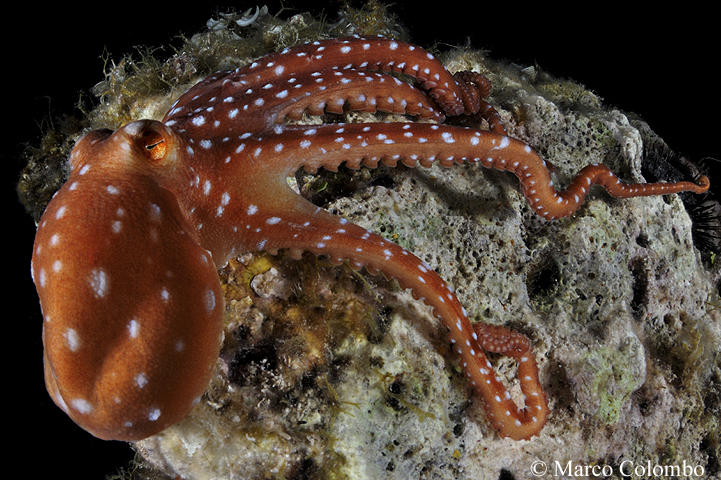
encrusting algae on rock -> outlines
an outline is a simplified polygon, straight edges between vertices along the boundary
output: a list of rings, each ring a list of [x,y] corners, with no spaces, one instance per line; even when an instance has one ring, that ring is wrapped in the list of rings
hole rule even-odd
[[[691,223],[678,197],[613,200],[600,192],[572,217],[545,223],[534,214],[511,176],[470,164],[452,168],[352,170],[341,168],[341,173],[296,174],[296,188],[326,209],[410,249],[447,280],[473,319],[509,326],[531,338],[553,414],[539,436],[529,441],[504,440],[495,433],[471,390],[441,324],[429,308],[391,281],[305,254],[299,262],[286,255],[244,254],[219,270],[226,307],[223,346],[207,392],[185,420],[134,445],[142,457],[161,473],[189,478],[437,478],[497,478],[502,470],[525,479],[534,461],[588,464],[620,459],[661,464],[680,464],[682,460],[704,466],[709,476],[718,463],[719,328],[718,269],[707,272],[692,244]],[[554,181],[563,186],[587,163],[606,163],[624,179],[639,179],[645,144],[638,128],[619,110],[605,108],[596,96],[572,83],[493,61],[479,52],[457,48],[441,56],[449,71],[478,70],[495,86],[490,97],[512,137],[524,140],[555,166]],[[151,90],[124,106],[116,105],[112,74],[102,88],[104,99],[84,125],[116,127],[132,118],[160,118],[177,96],[211,70],[245,64],[270,51],[323,36],[396,32],[397,26],[380,23],[373,10],[345,12],[346,18],[372,18],[373,31],[348,20],[345,31],[329,31],[307,15],[284,20],[261,14],[242,28],[233,15],[215,22],[169,60],[131,67],[140,78],[162,70],[172,87],[142,81]],[[514,360],[494,357],[493,363],[517,404],[522,404]],[[408,121],[403,115],[348,112],[333,117],[343,122]],[[21,191],[45,192],[40,185],[59,182],[37,176],[31,166]],[[43,210],[46,192],[28,199],[35,213]],[[298,123],[321,122],[308,116]]]

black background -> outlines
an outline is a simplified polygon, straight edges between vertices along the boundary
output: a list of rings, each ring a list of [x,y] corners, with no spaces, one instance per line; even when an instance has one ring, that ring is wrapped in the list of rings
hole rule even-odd
[[[29,478],[103,478],[126,464],[133,454],[125,443],[99,441],[74,425],[51,401],[44,389],[42,368],[41,317],[29,270],[34,224],[18,202],[14,187],[21,167],[20,153],[25,143],[38,144],[41,120],[70,111],[80,95],[102,79],[104,50],[117,60],[136,45],[159,46],[181,33],[191,34],[204,28],[206,20],[219,11],[248,8],[254,4],[236,2],[188,5],[157,3],[108,2],[101,4],[39,6],[27,1],[2,20],[2,88],[5,110],[0,116],[2,136],[0,159],[4,168],[2,192],[10,212],[5,253],[11,267],[7,277],[11,282],[6,319],[5,354],[6,386],[3,390],[9,427],[6,437],[16,449],[6,453]],[[413,42],[427,47],[438,41],[452,45],[464,44],[469,37],[473,46],[491,51],[489,56],[525,65],[537,64],[553,75],[575,79],[601,96],[607,103],[640,114],[674,149],[696,159],[706,155],[721,157],[718,131],[721,102],[718,72],[720,42],[714,13],[687,3],[631,12],[632,3],[576,2],[577,7],[551,8],[491,5],[486,2],[443,0],[423,8],[417,3],[395,2],[391,8],[411,31]],[[319,2],[285,2],[285,6],[296,11],[320,10]],[[322,3],[330,21],[335,20],[339,2]],[[279,11],[280,1],[267,1],[271,12]]]

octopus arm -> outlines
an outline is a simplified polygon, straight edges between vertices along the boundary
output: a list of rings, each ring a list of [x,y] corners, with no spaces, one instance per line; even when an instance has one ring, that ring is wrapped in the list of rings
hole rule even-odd
[[[697,183],[688,182],[633,184],[623,184],[609,168],[603,165],[589,165],[578,173],[565,191],[555,190],[546,164],[535,151],[523,142],[496,133],[446,125],[387,123],[325,126],[315,128],[301,127],[289,128],[284,131],[282,146],[285,153],[274,158],[279,168],[287,175],[300,168],[313,172],[322,167],[333,171],[344,161],[349,168],[359,168],[360,164],[375,168],[379,162],[393,167],[399,161],[408,166],[430,166],[434,160],[445,166],[466,162],[479,163],[483,166],[513,173],[520,180],[522,192],[535,212],[548,220],[570,215],[580,207],[593,184],[603,186],[613,197],[630,197],[677,193],[683,191],[702,193],[709,189],[708,177],[701,177]]]
[[[258,89],[247,89],[243,94],[218,98],[209,106],[189,112],[184,116],[176,115],[166,121],[166,125],[191,138],[199,139],[210,136],[227,135],[238,135],[261,132],[283,122],[287,118],[299,120],[305,111],[312,115],[321,115],[326,112],[343,113],[345,109],[368,112],[384,111],[390,113],[403,114],[443,121],[445,117],[423,91],[390,75],[353,69],[341,70],[324,70],[301,76],[294,76],[275,83],[269,83]]]
[[[244,243],[253,245],[255,250],[264,250],[274,254],[280,249],[288,249],[292,257],[299,258],[304,251],[327,256],[335,263],[347,262],[355,269],[365,268],[371,273],[381,273],[388,277],[397,279],[401,287],[411,289],[413,295],[432,307],[435,314],[449,330],[449,336],[472,386],[480,395],[485,409],[494,426],[501,435],[517,439],[529,438],[543,428],[548,412],[546,399],[540,384],[536,361],[527,338],[505,328],[483,324],[472,325],[453,291],[432,268],[407,250],[359,226],[333,215],[303,199],[287,188],[275,190],[275,199],[271,207],[267,204],[253,213],[253,223],[249,231],[242,234]],[[496,373],[484,353],[483,349],[514,357],[517,361],[521,389],[526,398],[524,408],[518,408]]]
[[[244,67],[228,72],[220,72],[212,75],[189,90],[177,100],[163,120],[167,121],[184,116],[229,97],[240,96],[249,90],[263,89],[264,85],[287,81],[291,78],[308,75],[319,71],[319,65],[323,65],[322,70],[330,69],[340,71],[352,69],[372,71],[391,72],[405,75],[417,82],[447,115],[459,115],[465,111],[461,86],[437,59],[420,47],[381,37],[351,37],[309,43],[267,56]]]
[[[345,107],[354,111],[374,112],[379,111],[416,116],[423,118],[432,118],[440,122],[445,118],[442,112],[438,110],[423,91],[390,75],[353,69],[342,70],[344,71],[330,70],[313,73],[298,80],[292,91],[293,98],[281,105],[277,117],[280,121],[286,116],[297,120],[305,110],[314,115],[321,115],[325,111],[333,113],[343,113]],[[284,89],[274,95],[284,96]]]

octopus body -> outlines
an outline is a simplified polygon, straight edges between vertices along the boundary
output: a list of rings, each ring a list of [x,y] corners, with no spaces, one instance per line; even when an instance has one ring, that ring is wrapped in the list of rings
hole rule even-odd
[[[471,72],[450,73],[433,56],[419,47],[390,39],[353,37],[310,43],[267,56],[234,71],[216,73],[196,85],[179,98],[162,121],[143,120],[130,123],[116,131],[92,131],[78,141],[70,156],[70,177],[53,198],[39,222],[31,269],[44,317],[45,381],[52,400],[83,428],[102,439],[137,440],[150,436],[181,420],[204,393],[221,345],[224,304],[217,269],[241,252],[286,250],[296,258],[306,251],[398,279],[399,284],[429,305],[444,323],[467,376],[485,407],[490,422],[500,435],[522,440],[540,432],[549,412],[529,339],[506,328],[471,322],[450,286],[414,254],[375,234],[327,212],[294,193],[285,179],[301,168],[312,172],[322,167],[334,171],[344,162],[351,169],[384,165],[430,166],[434,161],[446,166],[467,162],[514,173],[532,209],[547,220],[574,213],[593,184],[600,184],[614,197],[667,194],[687,190],[702,194],[709,186],[705,176],[696,183],[623,184],[605,165],[585,167],[564,191],[555,191],[544,161],[527,145],[508,136],[497,113],[484,99],[491,87],[484,78]],[[284,120],[345,110],[393,112],[436,121],[432,123],[398,123],[289,125]],[[518,407],[494,372],[485,351],[516,358],[525,405]],[[447,117],[462,115],[488,125],[488,131],[443,124]]]

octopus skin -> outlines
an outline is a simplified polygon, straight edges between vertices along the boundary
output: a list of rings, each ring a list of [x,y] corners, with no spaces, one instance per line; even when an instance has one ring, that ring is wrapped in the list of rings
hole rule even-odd
[[[285,179],[299,170],[337,169],[343,162],[350,169],[383,165],[429,166],[436,161],[445,167],[467,162],[514,173],[531,208],[546,220],[567,216],[579,208],[593,183],[601,185],[615,198],[687,192],[704,193],[710,185],[706,176],[695,182],[624,184],[603,164],[585,167],[564,191],[555,191],[546,164],[531,147],[508,136],[498,114],[484,99],[491,87],[485,78],[471,72],[450,73],[433,56],[417,46],[381,37],[354,37],[309,43],[267,56],[236,70],[213,74],[184,93],[161,121],[136,120],[115,131],[91,131],[79,140],[70,154],[70,176],[43,213],[35,238],[31,270],[43,310],[43,333],[46,387],[56,404],[84,429],[102,439],[137,440],[153,435],[182,419],[204,393],[221,346],[224,304],[217,269],[239,253],[286,250],[296,259],[306,251],[391,277],[431,307],[447,328],[468,380],[485,408],[490,423],[504,438],[527,439],[539,433],[550,414],[529,339],[507,328],[472,322],[449,285],[428,265],[400,246],[311,204],[291,190]],[[383,111],[436,121],[432,123],[397,123],[290,125],[285,120],[346,110]],[[518,407],[494,372],[485,351],[516,358],[525,405]],[[488,131],[443,124],[447,117],[463,115],[488,126]]]

